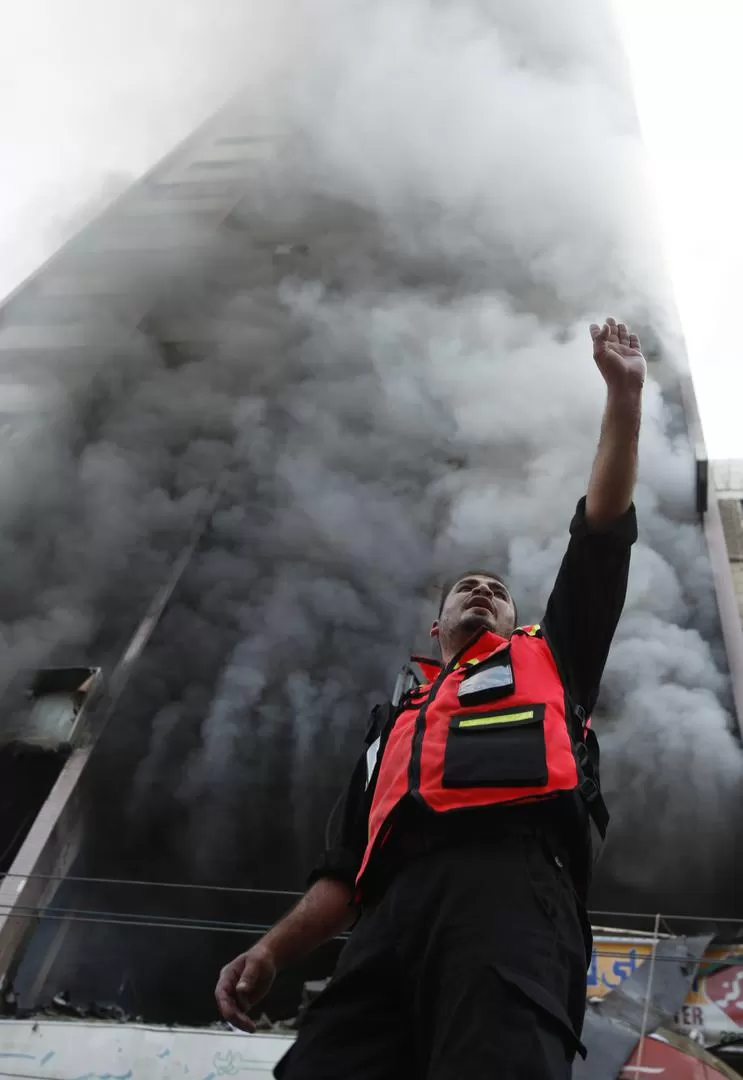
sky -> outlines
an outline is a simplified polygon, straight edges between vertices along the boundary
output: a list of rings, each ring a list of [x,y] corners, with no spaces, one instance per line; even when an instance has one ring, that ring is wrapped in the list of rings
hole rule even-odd
[[[743,35],[743,5],[734,0],[614,0],[626,47],[644,139],[650,154],[665,247],[686,340],[708,452],[712,458],[743,457],[743,425],[740,420],[743,385],[742,345],[733,325],[743,292],[743,200],[743,156],[739,137],[743,79],[740,60],[740,42]]]
[[[43,261],[97,209],[151,165],[221,104],[237,81],[259,76],[286,38],[287,26],[280,23],[281,5],[252,0],[181,0],[177,25],[173,23],[171,0],[26,0],[5,13],[0,52],[0,253],[0,296],[8,292]],[[743,31],[743,6],[731,0],[614,0],[635,86],[637,106],[656,185],[658,213],[688,349],[709,456],[743,458],[743,429],[738,419],[743,392],[740,335],[730,326],[743,288],[743,246],[739,241],[743,219],[743,160],[737,135],[743,86],[738,47]],[[246,43],[245,26],[251,27],[251,40]]]
[[[204,0],[124,0],[26,0],[3,9],[4,32],[0,41],[0,251],[0,295],[5,294],[49,256],[88,217],[162,157],[225,102],[238,85],[260,79],[280,47],[276,38],[280,0],[220,0],[216,5]]]

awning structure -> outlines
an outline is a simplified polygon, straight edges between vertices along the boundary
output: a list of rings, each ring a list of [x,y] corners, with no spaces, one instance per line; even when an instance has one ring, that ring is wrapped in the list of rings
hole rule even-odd
[[[706,1080],[711,1077],[736,1077],[735,1073],[688,1037],[669,1031],[691,990],[713,937],[710,933],[693,937],[659,937],[656,928],[649,956],[628,974],[626,967],[618,986],[588,1005],[583,1038],[589,1054],[586,1061],[577,1060],[574,1069],[574,1080],[619,1080],[657,1076],[667,1080]]]
[[[656,1077],[660,1080],[739,1080],[739,1074],[685,1037],[664,1031],[644,1040],[641,1055],[639,1046],[618,1075],[618,1080],[639,1080]]]

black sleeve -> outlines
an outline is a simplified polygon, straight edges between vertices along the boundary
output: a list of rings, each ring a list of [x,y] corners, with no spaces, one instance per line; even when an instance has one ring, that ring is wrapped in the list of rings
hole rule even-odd
[[[377,706],[372,710],[365,737],[365,750],[357,763],[345,792],[331,813],[328,829],[327,846],[310,875],[308,885],[322,877],[329,877],[343,882],[353,888],[362,863],[368,839],[369,815],[380,762],[397,711],[390,701]]]
[[[547,605],[543,623],[544,630],[571,700],[590,716],[595,706],[601,680],[612,640],[624,605],[629,571],[631,548],[638,536],[634,505],[619,519],[602,529],[593,529],[586,521],[584,497],[578,504],[570,529],[570,540]]]
[[[319,879],[325,877],[341,881],[353,889],[364,855],[368,833],[369,800],[367,796],[366,781],[367,774],[366,753],[358,761],[342,799],[331,814],[329,844],[319,858],[308,879],[308,887]]]

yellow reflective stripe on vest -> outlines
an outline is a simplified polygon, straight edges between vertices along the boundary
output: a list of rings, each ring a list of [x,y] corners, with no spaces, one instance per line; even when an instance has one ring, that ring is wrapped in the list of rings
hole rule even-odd
[[[460,669],[465,666],[470,666],[478,664],[481,662],[481,658],[473,658],[463,662],[457,662],[454,666],[452,670],[455,671]]]
[[[516,722],[535,718],[534,709],[529,711],[517,712],[495,716],[485,716],[472,718],[460,721],[458,727],[477,727]]]

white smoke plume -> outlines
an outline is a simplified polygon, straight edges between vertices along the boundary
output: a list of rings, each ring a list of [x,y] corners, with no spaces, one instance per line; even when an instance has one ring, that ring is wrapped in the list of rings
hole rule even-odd
[[[437,439],[442,425],[420,409],[421,384],[446,417],[453,446],[468,464],[439,481],[451,500],[449,529],[439,539],[437,555],[451,566],[508,547],[510,581],[537,618],[565,545],[564,530],[574,497],[584,489],[595,442],[603,388],[589,362],[584,323],[606,307],[660,327],[667,316],[662,274],[622,64],[594,5],[560,7],[558,31],[546,5],[420,4],[332,5],[334,34],[318,29],[317,62],[302,83],[300,110],[317,184],[380,215],[389,243],[407,257],[459,270],[460,289],[453,295],[385,290],[317,303],[325,335],[353,336],[352,349],[370,354],[385,394],[385,417]],[[603,871],[626,886],[677,888],[694,877],[713,879],[726,847],[724,821],[736,820],[743,764],[726,709],[729,694],[705,638],[717,634],[711,578],[700,531],[692,518],[692,459],[672,401],[663,401],[652,381],[646,398],[638,505],[641,527],[625,614],[607,670],[605,698],[611,705],[604,733],[605,780],[616,822]]]
[[[263,85],[292,39],[292,23],[281,0],[220,0],[218,7],[205,0],[113,0],[71,0],[63,6],[52,0],[28,0],[7,10],[0,59],[4,75],[0,112],[0,131],[5,149],[0,188],[0,294],[5,295],[23,275],[29,273],[87,220],[129,182],[211,115],[239,85]]]
[[[644,328],[666,325],[667,298],[621,54],[611,25],[593,2],[381,0],[374,3],[324,1],[292,7],[292,62],[246,106],[245,126],[276,132],[276,149],[249,184],[231,229],[202,242],[196,224],[166,266],[132,254],[123,265],[126,288],[153,292],[149,321],[107,348],[91,347],[38,379],[67,409],[53,426],[18,446],[2,477],[5,672],[75,650],[111,647],[144,607],[206,491],[221,477],[225,493],[210,534],[166,623],[129,710],[138,730],[117,722],[114,748],[135,769],[133,804],[144,819],[174,821],[170,846],[192,865],[225,864],[246,844],[266,877],[281,875],[274,846],[278,833],[293,853],[289,878],[320,842],[319,824],[361,738],[367,704],[392,686],[396,665],[419,632],[431,583],[471,561],[487,559],[508,577],[524,618],[539,618],[563,552],[574,504],[585,489],[599,430],[604,386],[592,363],[586,323],[611,311]],[[623,622],[607,669],[602,716],[603,774],[615,821],[602,879],[634,890],[635,901],[683,890],[684,900],[727,859],[742,770],[729,712],[726,675],[716,665],[718,627],[703,539],[693,515],[693,461],[665,360],[648,385],[637,501],[641,530]],[[198,329],[196,351],[173,331],[179,319]]]

